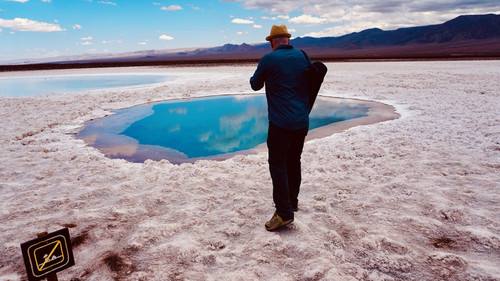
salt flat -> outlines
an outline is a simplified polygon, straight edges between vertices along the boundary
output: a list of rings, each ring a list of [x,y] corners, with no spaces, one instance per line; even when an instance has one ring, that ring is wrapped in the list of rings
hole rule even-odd
[[[331,63],[320,95],[379,101],[393,105],[401,115],[399,119],[358,127],[306,142],[303,155],[303,184],[295,222],[281,232],[268,233],[263,226],[273,213],[271,180],[268,172],[266,151],[247,156],[239,155],[225,161],[199,161],[194,164],[171,165],[168,161],[136,163],[110,159],[74,136],[86,121],[106,116],[116,109],[162,100],[236,93],[251,93],[248,81],[256,66],[96,69],[14,73],[0,73],[2,77],[40,74],[55,75],[66,73],[158,73],[178,76],[175,80],[156,85],[80,93],[0,99],[0,280],[26,280],[19,244],[36,237],[39,232],[69,227],[73,242],[76,265],[58,275],[61,280],[500,280],[500,63],[491,61],[393,62]]]

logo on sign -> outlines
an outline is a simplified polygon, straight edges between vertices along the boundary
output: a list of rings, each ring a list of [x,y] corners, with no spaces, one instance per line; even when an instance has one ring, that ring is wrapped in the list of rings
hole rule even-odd
[[[29,280],[38,280],[43,278],[49,274],[52,274],[74,265],[74,261],[70,241],[68,228],[66,228],[46,235],[20,245],[22,249]]]
[[[34,250],[34,256],[37,270],[41,272],[64,262],[64,253],[61,240],[57,240],[50,243],[39,247]],[[61,238],[64,239],[64,237]]]

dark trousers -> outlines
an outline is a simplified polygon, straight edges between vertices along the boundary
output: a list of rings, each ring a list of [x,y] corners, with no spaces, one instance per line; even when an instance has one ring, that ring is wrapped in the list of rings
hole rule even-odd
[[[301,156],[305,138],[309,129],[307,128],[296,130],[286,130],[269,123],[267,143],[269,156],[268,160],[273,186],[273,198],[275,205],[277,214],[284,219],[293,219],[294,215],[292,207],[297,207],[301,181]]]

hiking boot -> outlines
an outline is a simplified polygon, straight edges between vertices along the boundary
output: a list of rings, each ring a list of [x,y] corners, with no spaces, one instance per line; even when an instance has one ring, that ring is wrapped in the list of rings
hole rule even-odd
[[[273,216],[269,221],[265,223],[265,226],[266,230],[271,231],[273,231],[281,227],[289,224],[294,221],[293,220],[293,219],[284,220],[275,212]]]

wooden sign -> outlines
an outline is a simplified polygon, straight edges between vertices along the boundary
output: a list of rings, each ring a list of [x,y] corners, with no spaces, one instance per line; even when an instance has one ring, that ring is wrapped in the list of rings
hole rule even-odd
[[[55,232],[41,236],[33,240],[21,244],[22,252],[27,272],[28,278],[31,281],[39,280],[47,277],[74,265],[74,259],[71,246],[68,227]]]

